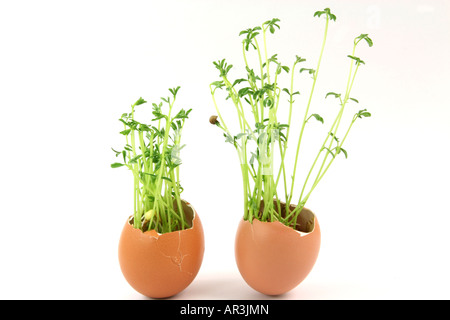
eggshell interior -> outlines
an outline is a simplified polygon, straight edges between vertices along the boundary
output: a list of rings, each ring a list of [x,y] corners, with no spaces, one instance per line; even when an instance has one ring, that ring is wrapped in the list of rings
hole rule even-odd
[[[312,269],[318,256],[320,245],[320,228],[317,219],[314,215],[314,227],[309,226],[310,232],[303,232],[295,230],[279,222],[263,222],[255,219],[251,222],[241,219],[236,235],[235,246],[235,255],[238,268],[242,276],[249,286],[258,291],[267,295],[278,295],[290,291],[303,281]],[[304,207],[300,216],[311,217],[312,212]],[[307,221],[311,219],[301,218]]]
[[[204,252],[204,235],[201,222],[194,208],[188,202],[183,202],[183,209],[188,220],[192,220],[192,228],[168,233],[160,234],[153,230],[143,232],[139,229],[135,229],[127,219],[119,241],[119,262],[124,277],[135,290],[148,297],[155,298],[164,298],[172,296],[184,290],[195,278],[201,266]]]

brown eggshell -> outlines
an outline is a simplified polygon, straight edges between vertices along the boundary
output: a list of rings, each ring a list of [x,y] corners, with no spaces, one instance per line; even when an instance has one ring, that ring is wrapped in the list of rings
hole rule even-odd
[[[314,215],[314,231],[306,233],[297,231],[279,222],[264,222],[254,219],[252,223],[243,219],[238,227],[235,244],[235,255],[238,268],[242,276],[249,286],[258,291],[267,295],[278,295],[290,291],[303,281],[312,269],[318,256],[320,245],[320,228],[316,217]],[[305,212],[311,213],[309,209],[304,208]]]
[[[164,298],[172,296],[184,290],[195,278],[201,266],[204,252],[204,237],[202,225],[195,209],[187,203],[183,203],[183,208],[187,216],[189,209],[193,216],[192,227],[188,229],[161,234],[153,230],[143,232],[139,229],[135,229],[127,220],[122,232],[119,243],[119,260],[121,269],[125,278],[134,289],[145,296],[153,298]]]

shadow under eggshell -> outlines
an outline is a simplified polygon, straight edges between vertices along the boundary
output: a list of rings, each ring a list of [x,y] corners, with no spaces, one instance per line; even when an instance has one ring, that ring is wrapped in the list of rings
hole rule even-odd
[[[183,230],[160,234],[153,230],[143,232],[139,229],[135,229],[127,219],[119,241],[119,260],[121,269],[125,278],[134,289],[145,296],[153,298],[164,298],[172,296],[184,290],[195,278],[201,266],[204,252],[204,237],[202,225],[197,213],[189,204],[183,204],[183,209],[191,208],[193,219],[191,228]]]

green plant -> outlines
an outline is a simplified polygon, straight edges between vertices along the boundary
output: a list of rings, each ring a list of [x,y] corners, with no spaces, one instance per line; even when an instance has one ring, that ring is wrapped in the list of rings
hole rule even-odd
[[[319,58],[315,69],[303,67],[297,70],[312,77],[312,83],[302,121],[292,122],[292,113],[295,96],[301,94],[294,90],[294,75],[296,68],[307,60],[297,55],[292,67],[281,65],[276,54],[269,56],[267,50],[267,36],[269,31],[272,35],[279,27],[279,19],[268,20],[259,26],[241,31],[239,35],[244,37],[242,44],[242,51],[245,64],[246,78],[230,79],[229,74],[232,66],[223,59],[213,63],[220,73],[220,80],[211,83],[210,88],[217,115],[210,118],[210,122],[223,130],[226,141],[232,144],[236,149],[240,158],[243,181],[244,201],[244,219],[251,221],[256,218],[262,221],[279,221],[296,229],[297,218],[312,193],[338,155],[342,154],[347,158],[347,152],[343,147],[350,130],[357,119],[372,116],[365,108],[355,114],[345,132],[342,139],[338,139],[338,129],[342,127],[341,120],[349,102],[359,103],[357,99],[350,97],[356,75],[364,61],[354,55],[357,47],[363,39],[370,47],[374,44],[367,34],[362,34],[354,39],[352,54],[347,56],[351,61],[345,90],[343,94],[332,92],[327,93],[325,98],[334,97],[339,101],[340,107],[335,118],[326,134],[304,182],[298,201],[293,202],[293,194],[302,140],[307,123],[312,118],[324,124],[324,120],[319,114],[310,112],[310,107],[318,78],[330,21],[336,21],[336,16],[328,8],[315,12],[314,17],[325,17],[325,28]],[[226,100],[230,99],[235,106],[239,121],[240,131],[236,136],[231,134],[219,110],[216,98],[216,92],[221,89],[226,89]],[[288,183],[285,162],[291,126],[300,123],[290,187]],[[286,123],[281,123],[277,117],[282,94],[288,94],[289,115]],[[247,58],[251,49],[255,50],[258,60],[257,67],[252,69]],[[280,88],[279,78],[285,73],[290,75],[290,88]],[[281,182],[285,190],[284,199],[286,210],[283,214],[281,198],[277,190]],[[275,153],[279,156],[280,164],[276,172],[273,165]],[[296,204],[295,210],[290,209],[290,203]],[[262,34],[263,41],[261,48],[259,40]],[[251,111],[251,120],[245,114]],[[255,143],[257,149],[250,149]]]
[[[181,201],[180,195],[183,190],[179,181],[179,169],[181,162],[179,155],[180,151],[184,146],[180,144],[181,134],[185,121],[192,109],[186,111],[182,109],[173,117],[173,109],[178,91],[180,87],[169,89],[172,97],[162,98],[160,104],[152,103],[153,109],[152,113],[154,117],[152,121],[157,122],[157,126],[138,122],[135,118],[135,108],[146,103],[145,99],[139,98],[131,107],[131,112],[122,114],[119,120],[123,125],[125,129],[119,133],[125,136],[126,142],[124,149],[120,151],[113,150],[118,158],[124,161],[111,164],[111,168],[126,167],[133,173],[134,181],[133,189],[134,193],[134,203],[133,226],[144,231],[153,229],[160,233],[170,232],[184,229],[189,226],[189,221],[186,221]],[[167,113],[162,112],[164,104],[168,105]]]

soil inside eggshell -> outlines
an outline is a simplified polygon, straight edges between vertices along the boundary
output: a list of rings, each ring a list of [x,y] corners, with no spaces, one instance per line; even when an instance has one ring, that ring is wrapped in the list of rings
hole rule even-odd
[[[310,233],[314,231],[315,225],[315,217],[311,210],[304,207],[298,215],[295,227],[295,231],[296,230],[302,233]],[[275,199],[274,201],[274,208],[284,219],[286,216],[286,203],[280,201],[281,214],[278,210],[278,205]],[[264,208],[264,201],[261,201],[260,210],[260,215],[262,215]],[[296,207],[296,206],[292,204],[289,207],[289,212],[293,211]]]
[[[182,207],[185,219],[186,224],[187,223],[188,227],[183,229],[185,230],[192,228],[193,224],[194,216],[194,212],[190,206],[190,204],[183,200],[182,201]],[[155,230],[147,230],[148,228],[149,221],[144,219],[142,227],[143,232],[147,232],[152,231],[159,235],[162,233],[160,233]],[[178,206],[176,201],[174,199],[173,209],[179,214]],[[132,227],[134,222],[134,217],[130,216],[128,222]],[[172,231],[177,231],[182,230],[180,225],[179,225]]]

